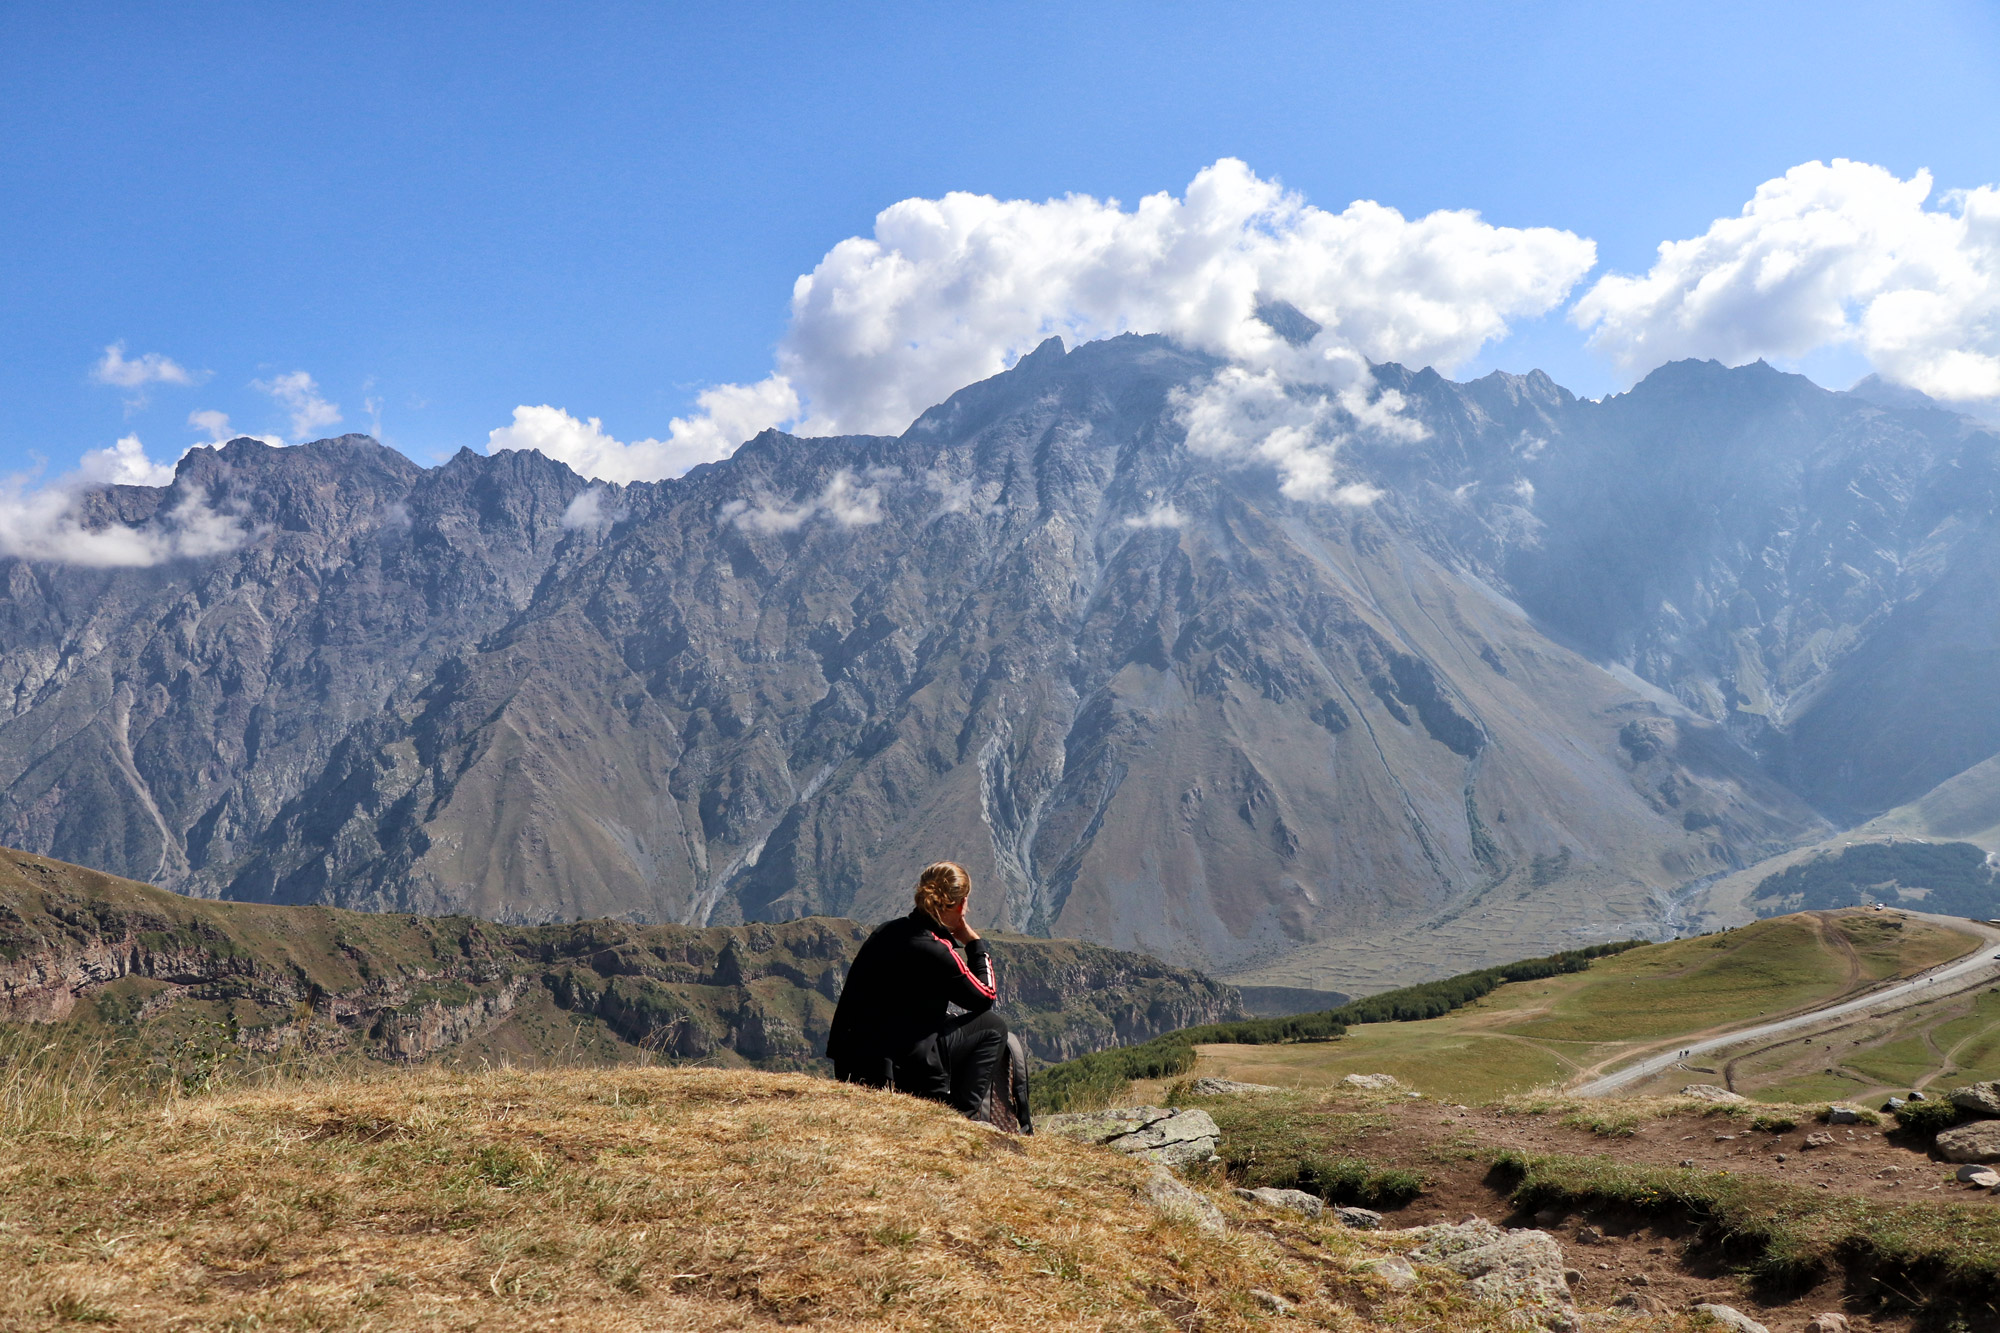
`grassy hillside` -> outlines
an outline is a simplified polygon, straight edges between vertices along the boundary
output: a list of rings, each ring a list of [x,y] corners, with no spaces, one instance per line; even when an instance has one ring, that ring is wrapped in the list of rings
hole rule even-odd
[[[1350,1027],[1339,1041],[1272,1045],[1200,1044],[1192,1073],[1303,1088],[1329,1086],[1350,1073],[1388,1072],[1425,1091],[1461,1100],[1483,1100],[1571,1080],[1682,1038],[1822,1004],[1888,977],[1912,973],[1967,952],[1974,938],[1897,913],[1863,911],[1790,915],[1709,936],[1645,946],[1592,963],[1588,971],[1507,985],[1445,1017]],[[1845,1080],[1838,1090],[1786,1088],[1821,1098],[1862,1090]],[[1720,1081],[1720,1077],[1678,1071],[1668,1081]],[[1745,1091],[1761,1087],[1758,1068],[1744,1067]]]
[[[45,1097],[0,1102],[0,1326],[23,1333],[94,1325],[127,1330],[571,1330],[618,1333],[672,1329],[1101,1330],[1251,1329],[1273,1325],[1259,1289],[1293,1303],[1292,1327],[1464,1330],[1510,1328],[1512,1310],[1472,1303],[1459,1281],[1432,1269],[1400,1291],[1364,1266],[1412,1243],[1248,1207],[1207,1181],[1229,1227],[1220,1235],[1148,1202],[1148,1168],[1111,1151],[1056,1139],[1003,1137],[928,1102],[797,1075],[682,1069],[462,1073],[433,1068],[152,1103],[59,1106]]]
[[[203,1079],[221,1065],[373,1058],[617,1062],[649,1057],[775,1068],[816,1069],[840,986],[867,927],[833,918],[709,929],[606,921],[519,928],[480,920],[196,900],[41,857],[0,849],[0,1021],[54,1024],[68,1037],[115,1037],[122,1049],[183,1079]],[[1234,991],[1195,972],[1076,940],[996,939],[1006,1013],[1037,1056],[1057,1060],[1179,1027],[1241,1015]]]

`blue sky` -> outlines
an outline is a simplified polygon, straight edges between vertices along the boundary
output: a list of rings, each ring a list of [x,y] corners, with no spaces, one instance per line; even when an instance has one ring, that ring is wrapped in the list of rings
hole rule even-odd
[[[897,200],[966,191],[1010,198],[1180,196],[1203,168],[1229,157],[1325,211],[1372,199],[1414,218],[1438,209],[1472,209],[1499,228],[1558,228],[1594,242],[1596,264],[1548,314],[1520,316],[1457,370],[1543,368],[1588,394],[1619,388],[1653,347],[1702,351],[1709,343],[1666,340],[1658,307],[1623,307],[1625,359],[1589,346],[1565,312],[1604,272],[1645,272],[1661,240],[1697,237],[1799,163],[1848,157],[1904,179],[1927,167],[1941,192],[2000,183],[2000,23],[1981,5],[984,5],[205,5],[184,7],[11,3],[0,16],[0,472],[59,472],[128,433],[166,461],[200,438],[190,412],[225,412],[236,430],[296,439],[290,410],[267,389],[303,370],[342,421],[316,433],[373,429],[420,462],[485,442],[519,405],[551,404],[621,440],[663,436],[703,388],[771,374],[795,280]],[[111,344],[184,367],[191,383],[102,384],[91,371]],[[1796,352],[1788,361],[1842,384],[1881,360],[1846,337]]]

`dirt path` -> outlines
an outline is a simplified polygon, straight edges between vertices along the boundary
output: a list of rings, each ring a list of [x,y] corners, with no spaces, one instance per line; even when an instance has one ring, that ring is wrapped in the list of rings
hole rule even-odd
[[[1950,994],[1947,988],[1987,984],[2000,977],[2000,961],[1993,954],[2000,941],[2000,930],[1981,922],[1911,912],[1906,915],[1979,936],[1980,944],[1957,959],[1858,998],[1838,999],[1783,1019],[1713,1035],[1678,1039],[1672,1048],[1570,1089],[1581,1096],[1608,1096],[1666,1070],[1682,1059],[1790,1033],[1795,1034],[1835,1019],[1862,1017],[1897,1008],[1914,998]]]

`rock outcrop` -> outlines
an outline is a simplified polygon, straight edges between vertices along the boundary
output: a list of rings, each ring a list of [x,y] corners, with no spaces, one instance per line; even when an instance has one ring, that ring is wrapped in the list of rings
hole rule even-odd
[[[1975,1116],[1987,1118],[2000,1118],[2000,1082],[1985,1081],[1958,1088],[1949,1095],[1951,1104],[1963,1111]]]
[[[1941,1131],[1936,1135],[1935,1148],[1944,1161],[1954,1163],[2000,1163],[2000,1119],[1974,1121]]]
[[[1221,1130],[1207,1112],[1189,1108],[1175,1109],[1142,1106],[1049,1115],[1037,1119],[1037,1131],[1100,1145],[1161,1165],[1176,1166],[1215,1160]]]
[[[1461,1224],[1443,1224],[1418,1230],[1422,1243],[1410,1253],[1418,1261],[1436,1264],[1468,1278],[1471,1289],[1485,1301],[1515,1310],[1524,1320],[1550,1329],[1573,1330],[1580,1326],[1566,1274],[1566,1265],[1561,1247],[1548,1233],[1532,1229],[1506,1230],[1477,1217]]]

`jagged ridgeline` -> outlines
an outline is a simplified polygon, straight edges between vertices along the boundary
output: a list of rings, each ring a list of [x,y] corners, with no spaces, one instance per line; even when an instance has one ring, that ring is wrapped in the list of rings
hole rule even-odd
[[[1101,1106],[1123,1094],[1132,1080],[1166,1078],[1192,1071],[1199,1044],[1265,1044],[1336,1039],[1351,1025],[1437,1018],[1486,995],[1501,985],[1584,971],[1592,961],[1650,943],[1639,939],[1601,944],[1484,969],[1375,995],[1326,1011],[1282,1017],[1210,1023],[1170,1032],[1139,1044],[1080,1056],[1039,1073],[1032,1091],[1035,1107],[1046,1112]]]
[[[1969,918],[1990,919],[2000,914],[2000,878],[1985,849],[1967,842],[1935,843],[1898,841],[1862,843],[1816,856],[1764,878],[1751,893],[1748,903],[1763,917],[1805,910],[1828,910],[1876,903]]]
[[[0,849],[0,1022],[58,1024],[71,1036],[118,1039],[125,1050],[194,1077],[216,1067],[305,1056],[416,1061],[440,1055],[487,1059],[621,1061],[647,1052],[664,1059],[799,1069],[817,1068],[840,985],[868,927],[837,918],[809,918],[780,924],[706,928],[600,921],[512,928],[472,918],[360,913],[332,908],[211,903],[16,851]],[[1038,1059],[1056,1060],[1243,1013],[1234,988],[1151,958],[1070,940],[996,939],[1009,1018]]]

